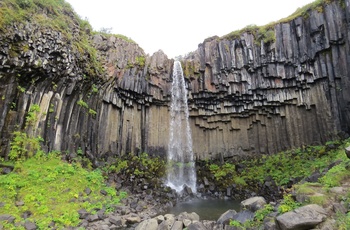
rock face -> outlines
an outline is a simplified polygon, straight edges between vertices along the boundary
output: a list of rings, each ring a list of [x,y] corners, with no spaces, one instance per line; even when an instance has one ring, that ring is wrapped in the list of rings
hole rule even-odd
[[[308,12],[308,17],[299,17],[287,22],[277,24],[274,28],[275,41],[266,43],[257,39],[253,33],[243,32],[239,38],[209,38],[199,45],[197,50],[182,59],[189,94],[190,124],[192,129],[193,149],[197,159],[231,157],[242,157],[263,153],[273,153],[284,149],[323,142],[342,132],[350,132],[350,0],[332,2],[318,10]],[[151,154],[165,155],[168,147],[170,91],[173,61],[160,51],[148,57],[137,44],[115,36],[90,35],[90,39],[97,51],[107,74],[99,74],[86,65],[92,57],[73,49],[67,38],[55,30],[28,23],[9,27],[0,34],[0,157],[7,157],[13,131],[23,130],[31,136],[41,136],[44,140],[43,145],[48,150],[76,152],[80,149],[97,165],[99,160],[131,152],[138,153],[145,151]],[[27,117],[35,103],[40,106],[40,111],[35,112],[35,120],[29,123]],[[80,32],[73,30],[72,35]]]

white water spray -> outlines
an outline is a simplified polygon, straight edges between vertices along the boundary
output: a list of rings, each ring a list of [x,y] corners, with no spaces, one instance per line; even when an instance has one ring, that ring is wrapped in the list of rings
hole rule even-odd
[[[185,185],[191,188],[193,193],[196,193],[196,178],[195,163],[193,157],[192,142],[191,131],[188,118],[189,118],[189,114],[187,100],[187,91],[185,86],[185,82],[180,61],[175,61],[173,69],[173,80],[171,90],[170,125],[170,129],[168,149],[168,166],[167,185],[174,189],[178,192],[182,191]]]

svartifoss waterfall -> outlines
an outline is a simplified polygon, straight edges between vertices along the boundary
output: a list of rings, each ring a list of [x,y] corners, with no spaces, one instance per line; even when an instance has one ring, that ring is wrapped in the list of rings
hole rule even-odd
[[[171,89],[170,128],[168,151],[167,185],[174,189],[178,192],[182,191],[185,185],[191,188],[193,193],[196,193],[196,176],[195,165],[193,157],[192,142],[191,131],[188,118],[189,118],[187,99],[187,91],[185,86],[185,82],[180,61],[175,61],[173,69],[173,80]]]

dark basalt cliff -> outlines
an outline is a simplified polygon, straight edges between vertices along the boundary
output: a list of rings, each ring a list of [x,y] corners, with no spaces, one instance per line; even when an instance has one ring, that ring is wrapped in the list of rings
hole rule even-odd
[[[309,11],[307,17],[298,17],[288,22],[276,24],[274,28],[276,41],[265,43],[257,40],[253,33],[245,32],[238,38],[208,38],[193,52],[182,59],[189,95],[190,121],[196,159],[231,157],[238,156],[242,157],[264,153],[273,153],[286,149],[327,141],[337,134],[350,132],[350,0],[332,2],[320,10]],[[48,150],[75,152],[81,148],[88,157],[95,160],[104,159],[131,152],[138,153],[143,151],[153,154],[165,155],[167,148],[169,125],[169,107],[173,60],[160,51],[148,57],[137,44],[115,36],[89,35],[105,70],[103,75],[88,65],[92,57],[73,48],[72,42],[58,31],[35,24],[27,23],[9,26],[0,36],[0,118],[1,148],[0,157],[6,157],[9,151],[12,133],[17,130],[25,131],[32,136],[41,136],[44,140],[43,145]],[[33,111],[33,105],[40,105],[40,111]],[[78,30],[71,31],[72,35],[82,32]],[[29,114],[36,119],[28,119]]]

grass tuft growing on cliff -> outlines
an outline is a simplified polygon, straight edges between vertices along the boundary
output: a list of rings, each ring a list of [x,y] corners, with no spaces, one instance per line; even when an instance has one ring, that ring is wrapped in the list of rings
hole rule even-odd
[[[100,170],[95,170],[91,171],[83,168],[79,163],[69,163],[61,161],[61,155],[58,151],[47,154],[40,150],[32,157],[17,159],[14,164],[14,170],[10,173],[6,175],[0,175],[0,215],[4,214],[8,214],[16,218],[13,224],[5,221],[0,223],[6,229],[25,229],[22,225],[26,219],[36,224],[39,229],[50,229],[49,225],[60,229],[71,226],[76,226],[80,223],[78,210],[85,209],[91,213],[96,213],[97,210],[104,208],[108,211],[112,211],[115,206],[119,204],[121,198],[125,197],[126,193],[120,192],[118,196],[115,189],[105,185],[103,176]],[[104,190],[106,195],[102,195],[101,190]],[[15,144],[10,147],[14,148]]]

